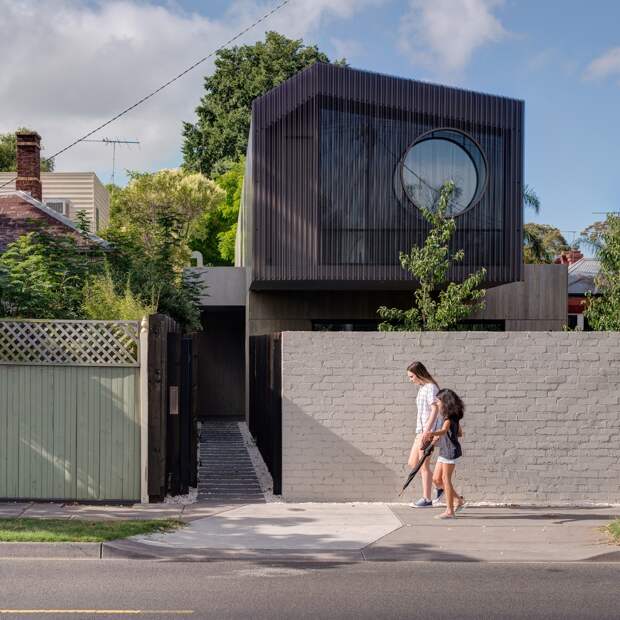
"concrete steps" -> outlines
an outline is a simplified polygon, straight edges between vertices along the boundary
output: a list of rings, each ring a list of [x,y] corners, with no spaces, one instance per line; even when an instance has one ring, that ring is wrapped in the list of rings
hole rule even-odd
[[[221,504],[245,504],[265,502],[253,465],[244,443],[237,420],[216,419],[203,420],[201,428],[199,452],[198,487],[198,501]]]

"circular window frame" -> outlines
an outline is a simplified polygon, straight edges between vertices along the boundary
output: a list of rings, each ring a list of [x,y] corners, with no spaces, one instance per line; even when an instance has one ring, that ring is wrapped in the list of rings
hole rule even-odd
[[[401,188],[406,201],[420,211],[424,208],[416,204],[412,199],[406,189],[404,179],[405,160],[408,153],[418,144],[425,141],[436,139],[441,139],[454,144],[463,150],[471,160],[478,178],[480,174],[473,158],[466,148],[449,138],[434,138],[431,134],[444,131],[457,133],[465,137],[473,143],[480,153],[485,164],[486,172],[484,183],[477,198],[478,190],[478,186],[470,204],[464,209],[457,214],[450,216],[453,218],[457,218],[465,214],[478,205],[483,198],[488,188],[490,175],[489,163],[486,155],[479,142],[469,134],[462,130],[456,128],[444,126],[428,130],[419,136],[410,143],[405,150],[398,163]]]

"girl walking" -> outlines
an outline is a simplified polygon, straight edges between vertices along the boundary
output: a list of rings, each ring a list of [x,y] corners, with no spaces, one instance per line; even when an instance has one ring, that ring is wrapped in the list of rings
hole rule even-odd
[[[438,430],[441,424],[437,408],[433,404],[439,391],[437,383],[422,362],[416,361],[409,365],[407,372],[410,382],[420,386],[416,400],[417,410],[416,433],[415,439],[411,449],[408,464],[413,469],[422,457],[424,445],[422,441],[423,435],[426,431]],[[421,469],[422,489],[422,497],[415,502],[409,505],[416,508],[432,507],[431,493],[432,489],[432,473],[430,467],[430,459],[426,459]]]
[[[446,519],[455,518],[455,513],[464,505],[464,500],[455,490],[452,481],[457,461],[462,455],[462,449],[459,439],[462,435],[461,423],[464,413],[464,405],[460,397],[453,391],[449,389],[442,389],[437,392],[435,403],[439,411],[442,422],[440,429],[423,433],[423,442],[430,440],[437,444],[439,451],[436,469],[437,478],[437,469],[441,468],[441,478],[446,498],[446,510],[435,518]]]

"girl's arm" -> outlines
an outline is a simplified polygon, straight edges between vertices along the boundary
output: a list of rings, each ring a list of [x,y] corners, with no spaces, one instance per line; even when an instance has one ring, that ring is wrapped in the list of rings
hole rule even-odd
[[[441,436],[446,434],[448,432],[450,425],[450,420],[446,419],[443,424],[440,430],[432,432],[428,432],[428,435],[430,435],[437,438]]]

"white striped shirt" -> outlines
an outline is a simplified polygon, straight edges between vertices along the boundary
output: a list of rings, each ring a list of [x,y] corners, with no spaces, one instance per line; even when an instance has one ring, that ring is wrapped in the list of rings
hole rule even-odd
[[[440,389],[433,383],[426,383],[420,387],[416,398],[417,412],[416,434],[425,431],[432,431],[437,430],[438,424],[441,424],[440,416],[438,415],[435,422],[435,428],[431,429],[427,428],[427,423],[432,411],[431,408],[432,403],[435,401],[437,393]]]

